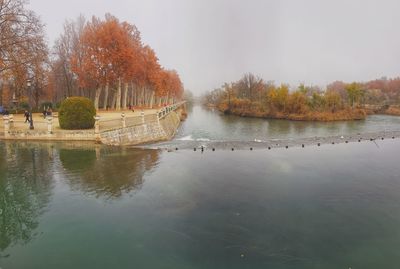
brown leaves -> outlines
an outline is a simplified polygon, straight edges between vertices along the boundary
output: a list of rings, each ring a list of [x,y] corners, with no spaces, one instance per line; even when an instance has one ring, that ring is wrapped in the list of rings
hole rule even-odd
[[[114,16],[107,14],[104,20],[94,17],[85,25],[80,40],[82,50],[80,55],[72,55],[71,60],[72,69],[78,76],[80,83],[83,87],[93,87],[103,86],[109,83],[113,83],[120,79],[125,82],[134,82],[137,86],[148,89],[155,92],[157,96],[165,96],[169,94],[170,96],[181,97],[183,90],[183,86],[176,71],[167,71],[162,68],[159,63],[156,54],[153,49],[146,45],[142,44],[140,33],[135,26],[126,22],[121,22]]]

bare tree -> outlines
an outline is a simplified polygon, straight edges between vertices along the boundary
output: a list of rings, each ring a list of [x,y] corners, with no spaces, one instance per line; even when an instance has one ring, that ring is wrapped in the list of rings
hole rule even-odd
[[[37,105],[42,87],[44,80],[43,78],[48,60],[48,49],[45,40],[44,27],[34,12],[27,10],[24,6],[27,2],[23,0],[0,0],[0,74],[5,81],[6,79],[8,84],[12,84],[13,92],[13,96],[19,98],[24,95],[28,96],[32,100],[36,95]],[[27,89],[27,80],[32,80],[38,87]]]
[[[71,61],[72,55],[81,55],[80,50],[81,50],[80,39],[86,21],[83,15],[81,15],[74,21],[67,20],[64,24],[64,31],[56,41],[53,49],[55,58],[53,60],[53,76],[55,76],[55,89],[58,91],[56,96],[64,97],[76,95],[84,95],[84,93],[81,89],[74,74],[71,69]],[[76,58],[79,62],[79,57]]]
[[[237,84],[238,92],[238,97],[241,98],[247,98],[251,100],[253,100],[260,97],[259,95],[264,88],[265,84],[262,78],[257,77],[251,73],[247,73],[239,80]]]

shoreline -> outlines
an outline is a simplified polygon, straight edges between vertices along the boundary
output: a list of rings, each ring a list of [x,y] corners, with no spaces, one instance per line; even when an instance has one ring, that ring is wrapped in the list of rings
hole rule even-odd
[[[335,112],[308,112],[303,114],[289,113],[278,112],[270,113],[272,112],[251,111],[253,110],[248,111],[243,109],[225,109],[216,107],[222,113],[229,115],[233,115],[241,117],[263,118],[268,119],[277,119],[295,121],[323,122],[345,121],[364,120],[368,116],[365,110],[361,109],[348,109],[342,110]]]
[[[147,143],[156,143],[162,141],[167,141],[173,138],[181,122],[186,117],[185,104],[182,102],[158,110],[154,109],[143,111],[141,113],[119,112],[100,114],[100,117],[96,116],[95,128],[84,130],[63,130],[59,128],[58,119],[56,116],[44,119],[38,114],[34,117],[35,130],[29,130],[28,125],[22,120],[21,116],[9,117],[3,117],[3,123],[0,127],[0,140],[9,141],[41,141],[88,142],[117,146],[135,145]]]
[[[229,110],[222,109],[215,105],[207,104],[201,104],[205,107],[209,109],[214,109],[226,115],[239,116],[237,117],[250,118],[272,119],[279,120],[295,121],[314,122],[324,122],[347,121],[354,121],[365,120],[368,116],[375,115],[400,116],[400,108],[390,108],[384,111],[375,112],[367,109],[356,109],[342,110],[334,113],[328,112],[311,112],[304,114],[288,114],[277,112],[278,113],[273,113],[250,111],[245,111],[241,109],[233,110],[235,109]]]

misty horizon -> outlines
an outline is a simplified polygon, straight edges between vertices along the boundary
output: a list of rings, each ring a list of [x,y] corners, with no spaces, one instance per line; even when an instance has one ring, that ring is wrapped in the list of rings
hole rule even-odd
[[[179,0],[161,1],[116,1],[99,4],[93,0],[82,2],[74,0],[68,2],[31,0],[29,7],[39,15],[44,22],[50,49],[61,33],[65,19],[74,20],[82,13],[88,20],[93,16],[104,17],[104,13],[110,13],[120,19],[136,25],[141,33],[143,41],[151,46],[157,52],[161,65],[178,71],[186,88],[197,95],[221,86],[224,82],[235,81],[245,73],[251,72],[267,81],[274,81],[278,84],[287,83],[294,87],[300,83],[322,86],[339,79],[346,82],[357,81],[366,81],[386,77],[391,78],[399,76],[399,66],[396,59],[400,58],[400,39],[395,34],[396,25],[400,25],[400,17],[395,13],[400,7],[398,1],[344,1],[326,2],[307,0],[300,3],[293,1],[229,1],[225,0],[196,2]],[[51,10],[62,10],[62,16]]]

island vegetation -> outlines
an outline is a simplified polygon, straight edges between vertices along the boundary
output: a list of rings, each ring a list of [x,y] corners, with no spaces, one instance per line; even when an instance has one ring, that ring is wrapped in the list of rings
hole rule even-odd
[[[348,83],[337,81],[330,84],[324,90],[317,86],[307,86],[303,83],[293,89],[287,84],[282,84],[278,86],[273,82],[264,80],[248,72],[239,80],[232,83],[226,83],[221,87],[205,94],[202,99],[203,104],[216,108],[224,113],[248,117],[257,117],[296,120],[323,121],[352,120],[360,120],[373,113],[382,113],[394,115],[400,115],[400,78],[392,79],[384,78],[363,83],[354,82]]]

